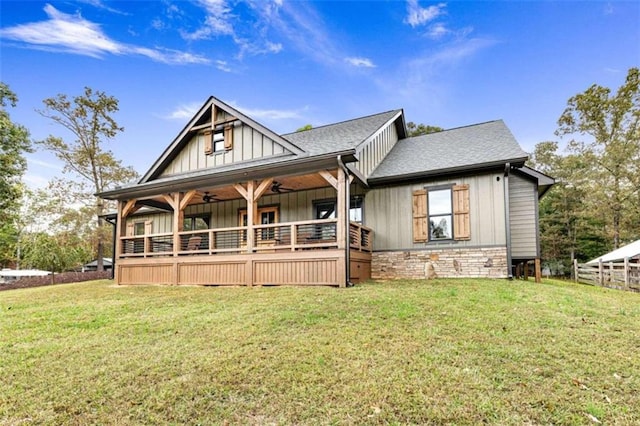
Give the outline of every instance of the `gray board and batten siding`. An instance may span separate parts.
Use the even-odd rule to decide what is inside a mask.
[[[209,155],[205,154],[205,137],[203,133],[194,133],[190,140],[186,145],[167,166],[160,175],[164,177],[204,169],[225,166],[230,164],[289,153],[284,147],[265,135],[249,126],[238,121],[233,128],[233,145],[232,149]]]
[[[427,180],[411,184],[376,187],[368,192],[364,201],[364,224],[375,231],[374,250],[379,251],[422,249],[428,248],[485,247],[506,246],[506,240],[503,174],[495,172],[447,179]],[[466,241],[440,241],[436,243],[415,243],[413,239],[412,206],[412,193],[416,190],[437,186],[469,184],[470,239]]]
[[[512,173],[509,177],[509,203],[511,248],[512,258],[517,259],[533,259],[539,256],[538,237],[537,227],[538,219],[538,189],[536,184],[530,180],[521,176],[516,173]]]
[[[391,123],[379,132],[367,143],[362,146],[358,154],[359,160],[355,166],[366,179],[370,175],[388,154],[398,141],[398,133],[395,124]]]

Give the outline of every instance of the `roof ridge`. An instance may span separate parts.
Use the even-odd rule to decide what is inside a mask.
[[[318,130],[324,128],[343,124],[355,121],[369,118],[394,112],[398,112],[403,109],[394,109],[382,112],[371,114],[364,116],[341,121],[334,123],[327,124],[302,131],[297,131],[286,133],[280,134],[281,137],[284,137],[288,135],[300,133],[310,132],[314,130]]]
[[[464,128],[472,127],[496,122],[503,121],[502,119],[496,119],[494,120],[490,120],[483,122],[472,124],[461,126],[456,127],[448,129],[442,130],[445,131],[456,130]]]

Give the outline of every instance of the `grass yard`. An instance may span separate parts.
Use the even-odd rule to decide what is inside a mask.
[[[550,281],[544,283],[498,280],[439,280],[370,283],[347,289],[325,288],[292,288],[114,287],[109,280],[0,292],[0,424],[481,424],[640,424],[640,294]]]

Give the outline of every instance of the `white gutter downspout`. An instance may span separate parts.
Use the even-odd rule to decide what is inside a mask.
[[[346,287],[351,287],[354,285],[350,281],[350,220],[349,216],[350,206],[350,183],[349,179],[350,173],[349,171],[343,162],[340,155],[338,155],[337,160],[338,164],[345,174],[345,189],[346,207],[345,234],[345,267]]]
[[[509,192],[509,175],[511,166],[509,162],[505,164],[503,184],[504,186],[505,212],[505,220],[506,242],[507,270],[507,275],[509,279],[513,279],[512,268],[511,241],[510,223]]]

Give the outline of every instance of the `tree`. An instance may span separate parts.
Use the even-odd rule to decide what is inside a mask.
[[[570,98],[567,106],[558,121],[557,135],[562,136],[566,135],[579,136],[587,140],[570,140],[568,147],[571,152],[583,158],[583,174],[590,179],[589,189],[594,199],[593,207],[598,216],[605,224],[605,229],[614,249],[619,247],[622,239],[634,239],[640,237],[640,231],[637,227],[640,208],[640,69],[631,67],[624,83],[613,96],[609,88],[594,84],[585,91]]]
[[[122,166],[121,161],[116,160],[112,152],[104,148],[105,142],[112,139],[123,130],[111,116],[118,111],[118,100],[100,91],[94,91],[86,86],[83,94],[70,98],[63,94],[43,100],[46,109],[38,111],[41,115],[54,121],[70,132],[74,140],[68,142],[59,137],[51,136],[37,143],[54,153],[64,164],[63,173],[71,173],[78,179],[64,180],[56,184],[66,188],[66,193],[75,197],[76,201],[92,207],[97,220],[96,235],[96,255],[98,263],[98,270],[103,270],[102,260],[104,255],[104,237],[105,231],[102,216],[105,212],[105,201],[92,195],[103,191],[107,187],[128,182],[139,176],[132,168]]]
[[[296,132],[300,132],[310,130],[314,127],[310,124],[307,124],[297,129]]]
[[[433,133],[440,132],[444,130],[443,128],[436,126],[421,124],[416,124],[412,122],[408,122],[407,124],[408,136],[411,137],[423,135]]]
[[[62,234],[55,236],[42,232],[31,234],[25,245],[25,254],[23,260],[26,264],[33,268],[41,269],[51,271],[51,283],[54,284],[54,275],[80,265],[90,260],[91,254],[91,249],[82,239],[73,234]]]
[[[31,143],[29,137],[29,133],[25,127],[12,122],[9,113],[4,109],[8,105],[15,107],[18,101],[16,94],[4,83],[0,81],[0,211],[0,264],[5,265],[15,259],[15,248],[18,237],[18,230],[15,222],[19,217],[20,199],[24,189],[21,180],[27,165],[24,153],[31,152]]]
[[[558,154],[558,142],[547,141],[537,144],[529,162],[529,165],[544,173],[554,177],[557,182],[540,202],[539,209],[540,236],[542,256],[546,265],[559,272],[570,271],[574,258],[584,262],[598,256],[607,249],[603,224],[593,213],[590,200],[590,179],[584,175],[585,163],[584,157],[575,154],[563,155]]]

